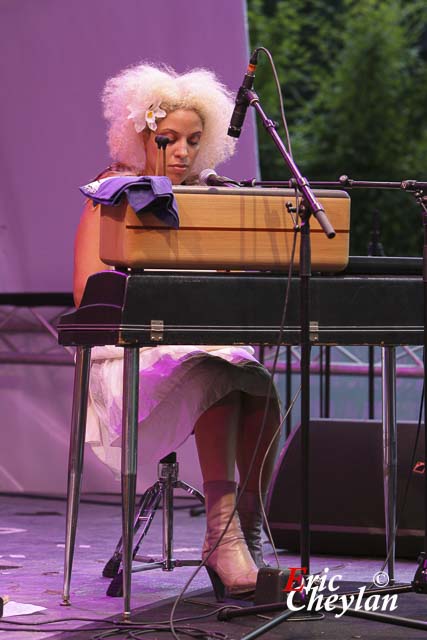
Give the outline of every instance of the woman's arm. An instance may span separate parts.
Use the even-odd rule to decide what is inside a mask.
[[[74,302],[76,306],[80,305],[88,277],[93,274],[98,272],[112,269],[112,267],[107,265],[99,259],[100,245],[100,205],[94,205],[92,200],[88,199],[85,206],[76,234],[74,250],[74,269],[73,286]],[[137,174],[129,167],[119,163],[113,163],[109,168],[101,172],[95,179],[98,180],[102,178],[122,176],[127,175],[132,176]]]
[[[100,205],[94,206],[91,200],[88,200],[84,209],[78,228],[75,240],[74,255],[74,268],[73,289],[75,306],[79,306],[81,301],[88,277],[93,274],[110,268],[100,260],[99,255],[100,233]]]

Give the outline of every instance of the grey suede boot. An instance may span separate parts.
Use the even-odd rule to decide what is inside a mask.
[[[239,498],[238,505],[238,511],[241,527],[250,553],[257,567],[262,568],[269,565],[263,560],[262,535],[263,518],[259,494],[256,492],[245,491]],[[266,498],[263,495],[263,500]]]
[[[237,513],[233,518],[224,536],[217,547],[209,558],[206,558],[220,537],[229,519],[236,502],[236,483],[229,481],[211,481],[203,484],[205,496],[207,523],[206,535],[202,552],[202,560],[208,559],[206,566],[218,600],[222,600],[226,595],[233,596],[254,591],[256,584],[258,569],[251,556],[244,538]]]

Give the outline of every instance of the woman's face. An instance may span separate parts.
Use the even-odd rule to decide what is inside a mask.
[[[158,135],[167,136],[171,141],[166,148],[166,175],[174,185],[181,184],[189,175],[200,148],[200,141],[203,131],[203,124],[199,115],[193,110],[178,109],[169,113],[166,117],[157,121],[158,127],[156,131],[151,131],[146,146],[146,165],[144,171],[144,175],[156,175],[156,165],[159,152],[154,138]],[[158,173],[163,176],[163,151],[160,150]]]

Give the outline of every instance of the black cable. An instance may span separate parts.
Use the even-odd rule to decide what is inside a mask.
[[[132,621],[108,620],[99,621],[99,619],[82,617],[68,617],[59,619],[26,622],[2,619],[0,624],[8,625],[7,628],[0,627],[0,631],[24,631],[29,632],[33,631],[40,632],[46,632],[45,627],[55,624],[61,624],[65,622],[80,622],[97,623],[101,622],[110,625],[105,627],[83,629],[79,628],[78,630],[92,631],[96,630],[103,631],[111,631],[135,629],[148,626],[157,625],[162,626],[169,625],[169,620],[159,621],[151,623],[141,623]],[[190,616],[182,617],[176,620],[179,623],[197,620],[202,620],[211,617],[220,613],[223,609],[240,608],[236,606],[224,605],[220,607],[216,607],[211,611],[207,613],[194,616]],[[77,630],[55,628],[51,631],[69,632]],[[11,629],[10,626],[16,626],[16,629]]]
[[[273,378],[276,370],[278,357],[280,350],[281,342],[284,331],[289,298],[291,280],[292,276],[298,228],[296,227],[294,231],[293,242],[285,298],[280,326],[278,334],[275,356],[266,395],[265,407],[262,421],[257,440],[255,444],[251,459],[248,466],[249,471],[241,486],[241,493],[243,493],[255,461],[256,456],[260,445],[267,418],[268,410],[273,387]],[[205,565],[210,556],[208,556],[196,569],[190,577],[178,595],[173,605],[169,619],[172,633],[176,640],[179,640],[178,636],[175,634],[173,620],[174,613],[180,601],[188,587],[196,576]],[[237,496],[236,505],[226,525],[222,534],[210,552],[212,554],[220,543],[228,528],[237,510],[238,504],[238,498]]]
[[[240,495],[243,493],[247,485],[261,442],[265,428],[274,382],[274,376],[276,372],[278,359],[284,330],[288,305],[295,255],[297,234],[300,229],[294,218],[294,231],[285,298],[282,315],[273,362],[270,372],[269,382],[265,399],[265,407],[257,440],[254,447],[250,461],[248,465],[248,472],[246,477],[240,486]],[[238,506],[239,497],[237,495],[236,504],[221,535],[205,560],[200,564],[186,583],[174,602],[170,616],[170,622],[171,630],[175,640],[180,640],[174,630],[173,617],[176,609],[182,597],[194,578],[206,564],[211,554],[216,550],[227,530],[237,510]],[[283,100],[273,59],[270,52],[264,46],[257,49],[264,52],[267,56],[270,62],[276,82],[276,86],[278,93],[282,118],[284,124],[290,156],[292,156],[290,139],[283,106]],[[299,192],[295,185],[295,195],[296,205],[295,210],[296,216],[298,216],[300,207]],[[273,438],[274,439],[280,434],[276,433]],[[287,210],[292,215],[289,209]]]
[[[133,629],[122,629],[118,630],[118,634],[128,639],[137,639],[148,633],[170,633],[170,627],[161,625],[148,624],[144,627],[137,630]],[[226,640],[228,636],[219,632],[214,632],[194,627],[178,627],[179,633],[195,638],[208,639],[213,638],[219,640]],[[102,640],[113,636],[117,638],[117,630],[110,630],[104,633],[97,633],[91,636],[91,640]]]
[[[293,157],[290,137],[287,122],[284,108],[283,97],[277,72],[271,52],[267,48],[263,47],[258,47],[256,50],[264,52],[267,57],[270,63],[275,83],[276,89],[277,94],[279,98],[279,104],[281,117],[285,132],[289,155]]]

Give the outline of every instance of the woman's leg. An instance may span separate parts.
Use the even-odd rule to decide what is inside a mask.
[[[235,474],[237,437],[239,429],[241,401],[241,393],[232,392],[205,412],[197,422],[195,428],[195,436],[204,484],[205,501],[207,520],[207,529],[202,554],[215,588],[218,584],[218,577],[229,594],[234,595],[254,590],[257,577],[257,568],[250,554],[241,529],[238,516],[230,517],[236,505],[236,489]],[[217,596],[220,600],[224,596],[216,590]],[[222,534],[227,526],[226,534]]]
[[[251,492],[258,492],[261,465],[267,450],[280,424],[280,412],[277,400],[273,397],[270,401],[260,442],[252,467],[250,467],[253,454],[258,440],[264,417],[266,399],[262,396],[251,396],[247,394],[242,394],[242,400],[239,429],[236,448],[236,456],[239,473],[239,482],[241,486],[247,480],[246,489]],[[267,456],[263,469],[261,480],[261,492],[266,493],[271,479],[279,441],[279,434],[277,434]]]
[[[197,421],[194,431],[199,460],[204,483],[219,480],[235,481],[236,453],[237,438],[239,430],[241,397],[240,392],[235,391],[230,393],[208,409]]]
[[[237,464],[239,472],[240,486],[245,486],[244,491],[240,493],[238,504],[238,511],[242,529],[250,552],[257,566],[261,567],[265,566],[262,551],[262,533],[263,517],[260,499],[264,502],[270,482],[278,449],[279,437],[278,429],[280,422],[280,413],[278,404],[275,399],[270,400],[263,431],[255,458],[252,465],[253,454],[257,444],[265,412],[265,397],[259,397],[243,394],[241,414],[241,420],[237,445]],[[259,482],[261,467],[268,448],[271,442],[262,470],[261,482]],[[261,490],[261,496],[259,492],[259,486]]]

